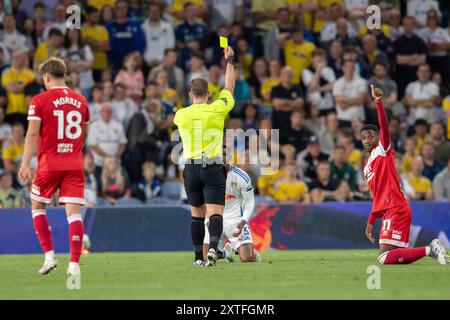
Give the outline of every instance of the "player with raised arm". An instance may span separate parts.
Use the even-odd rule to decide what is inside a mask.
[[[232,263],[234,260],[233,256],[235,252],[239,255],[241,262],[254,262],[261,261],[260,255],[254,248],[252,239],[248,223],[253,213],[255,203],[254,192],[249,175],[241,169],[232,165],[226,163],[227,148],[224,146],[224,168],[226,172],[226,190],[225,205],[223,219],[223,231],[219,247],[219,259],[225,258]],[[205,256],[208,251],[209,243],[208,221],[206,221],[205,226],[204,250]],[[229,241],[224,245],[225,238]]]
[[[84,193],[84,178],[82,149],[88,131],[89,111],[86,99],[80,94],[67,87],[65,82],[66,74],[66,66],[63,60],[56,58],[50,58],[40,66],[40,72],[47,90],[33,98],[30,104],[28,114],[29,125],[25,141],[25,148],[23,161],[19,173],[20,180],[29,181],[31,177],[29,167],[32,156],[37,152],[38,165],[36,174],[32,183],[30,194],[34,227],[40,244],[45,255],[45,261],[38,274],[43,275],[47,274],[57,267],[58,263],[53,249],[51,230],[46,215],[46,206],[51,203],[51,198],[59,188],[59,203],[65,206],[69,226],[70,262],[67,271],[67,275],[80,275],[79,261],[81,253],[84,229],[80,206],[85,204]]]
[[[373,203],[372,208],[365,232],[368,239],[374,244],[375,240],[372,235],[373,225],[377,218],[382,218],[382,224],[379,243],[380,247],[380,255],[378,259],[381,264],[409,264],[429,255],[441,264],[449,264],[449,257],[446,250],[438,239],[433,240],[427,247],[409,248],[409,235],[412,218],[411,209],[405,196],[401,189],[399,177],[395,165],[395,153],[391,145],[388,119],[382,103],[383,91],[373,86],[371,88],[372,96],[376,103],[380,128],[370,124],[364,126],[361,130],[361,138],[363,146],[371,154],[364,167],[364,174],[373,196]]]

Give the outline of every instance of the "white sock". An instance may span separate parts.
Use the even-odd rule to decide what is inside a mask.
[[[431,250],[430,246],[426,246],[426,255],[429,256],[430,256]]]
[[[55,254],[53,250],[51,250],[45,253],[45,260],[53,260],[55,256]]]

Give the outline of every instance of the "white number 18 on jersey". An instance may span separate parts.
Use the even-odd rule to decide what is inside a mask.
[[[82,114],[78,111],[72,111],[68,112],[66,117],[67,125],[64,129],[64,110],[54,110],[54,114],[58,119],[58,124],[57,139],[63,139],[66,137],[70,139],[76,139],[80,137],[82,132],[81,124],[82,118]],[[74,127],[76,132],[72,132]]]

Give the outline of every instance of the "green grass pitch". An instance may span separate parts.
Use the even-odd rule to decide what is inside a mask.
[[[40,276],[36,273],[43,261],[43,255],[0,255],[0,299],[450,299],[450,266],[441,266],[429,257],[412,265],[381,266],[381,290],[369,290],[366,285],[368,265],[378,265],[376,250],[303,250],[262,252],[263,262],[254,264],[230,263],[219,261],[217,266],[212,268],[193,268],[192,263],[192,254],[187,252],[167,253],[94,253],[82,257],[81,266],[82,270],[81,290],[67,290],[65,273],[68,261],[68,255],[58,255],[60,267],[47,276]]]

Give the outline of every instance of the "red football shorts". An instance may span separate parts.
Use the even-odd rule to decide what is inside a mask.
[[[59,204],[78,204],[85,205],[84,192],[84,183],[85,185],[84,172],[80,170],[50,171],[40,171],[38,170],[34,178],[30,193],[31,199],[38,202],[47,204],[51,203],[51,198],[58,189],[60,190],[59,197]]]
[[[400,207],[392,208],[386,210],[382,218],[382,224],[380,234],[380,238],[379,243],[392,245],[398,247],[403,247],[405,248],[409,246],[409,236],[411,223],[412,219],[411,210],[409,206],[404,207]]]

